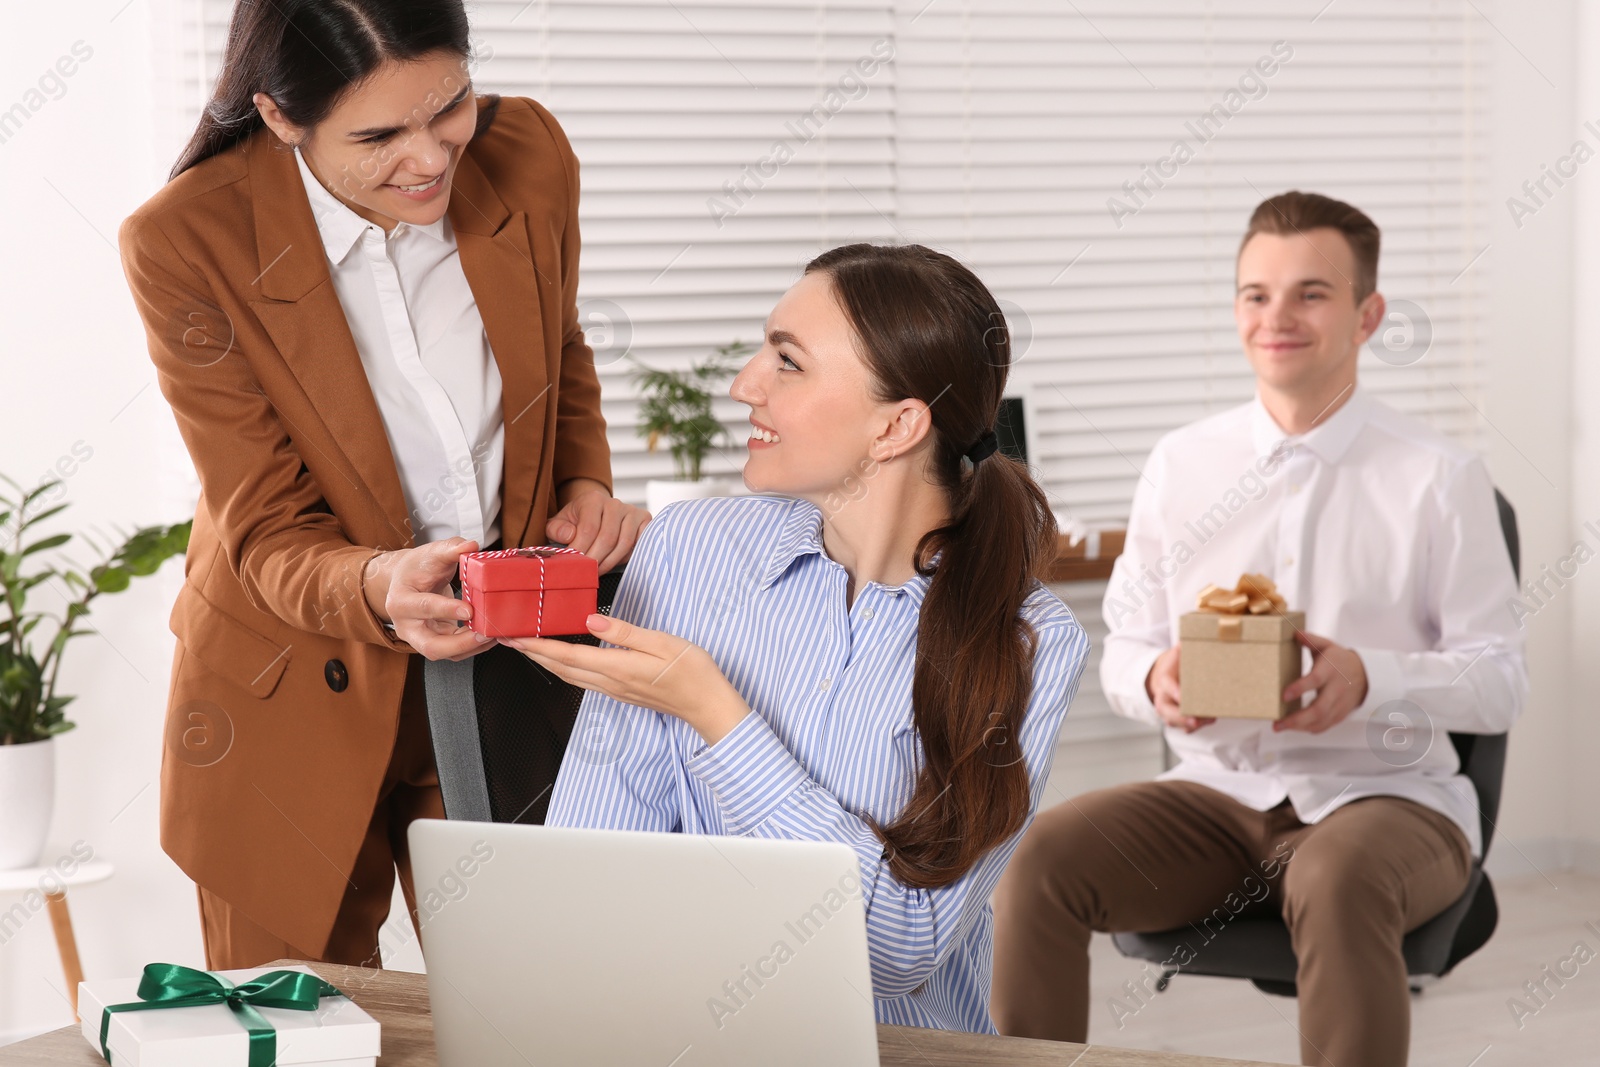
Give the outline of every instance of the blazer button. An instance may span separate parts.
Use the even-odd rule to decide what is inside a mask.
[[[327,661],[324,670],[325,680],[330,689],[335,692],[343,692],[348,686],[348,672],[341,660],[335,658]]]

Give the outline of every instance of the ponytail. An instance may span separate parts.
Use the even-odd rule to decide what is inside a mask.
[[[916,570],[931,579],[921,608],[912,692],[913,716],[924,760],[907,807],[887,826],[876,826],[894,876],[908,886],[938,888],[958,880],[986,853],[1023,827],[1030,806],[1029,781],[1019,738],[1031,692],[1037,635],[1021,614],[1023,604],[1052,561],[1058,530],[1046,495],[1023,464],[1003,453],[966,457],[994,426],[1012,358],[1003,314],[985,285],[955,259],[922,247],[857,244],[831,250],[806,267],[828,273],[886,401],[912,396],[937,405],[931,475],[949,496],[950,521],[922,536],[915,553]]]

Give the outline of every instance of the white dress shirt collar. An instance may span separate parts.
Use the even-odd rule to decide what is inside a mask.
[[[374,224],[361,216],[322,185],[311,171],[298,146],[293,149],[325,250],[331,262],[340,263],[353,249],[365,230]],[[450,240],[450,234],[446,231],[448,214],[432,223],[420,226],[402,221],[386,235],[390,239],[398,238],[408,230],[415,230],[441,241]]]
[[[1257,457],[1264,457],[1272,453],[1286,440],[1293,447],[1305,447],[1328,464],[1336,464],[1344,455],[1367,421],[1370,414],[1366,395],[1359,387],[1353,385],[1345,402],[1306,432],[1299,435],[1288,435],[1278,424],[1263,403],[1258,392],[1250,405],[1250,423],[1252,442]]]

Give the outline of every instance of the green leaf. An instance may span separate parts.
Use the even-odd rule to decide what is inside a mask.
[[[71,540],[72,534],[68,533],[60,533],[31,544],[23,549],[21,555],[25,556],[59,546]]]
[[[24,592],[43,582],[48,580],[52,577],[58,576],[58,572],[53,568],[46,568],[33,574],[20,577],[14,587]]]
[[[136,531],[112,557],[121,562],[132,575],[141,576],[155,573],[167,559],[186,551],[192,521],[170,527],[149,527]]]
[[[26,505],[56,485],[62,484],[59,479],[52,479],[36,486],[33,490],[26,492],[20,503],[21,510],[26,514]]]
[[[0,675],[0,685],[13,692],[18,692],[31,687],[39,681],[39,672],[37,664],[33,663],[30,658],[20,658],[12,661]]]
[[[96,567],[91,574],[96,590],[101,593],[114,593],[121,592],[127,589],[132,577],[129,571],[119,566]]]
[[[46,519],[66,509],[69,505],[64,503],[52,507],[26,518],[23,523],[21,528],[25,530]],[[26,516],[26,510],[22,513]]]

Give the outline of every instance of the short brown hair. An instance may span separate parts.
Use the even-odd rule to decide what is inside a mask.
[[[1369,216],[1351,205],[1320,194],[1291,190],[1266,199],[1255,208],[1239,247],[1239,255],[1253,236],[1263,233],[1285,236],[1320,228],[1332,228],[1343,234],[1352,251],[1356,266],[1356,277],[1353,281],[1354,297],[1358,304],[1376,289],[1381,236],[1379,229]]]

